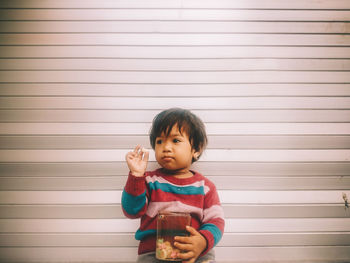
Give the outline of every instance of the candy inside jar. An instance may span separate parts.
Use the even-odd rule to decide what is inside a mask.
[[[161,260],[182,261],[178,257],[179,253],[183,252],[174,246],[174,236],[188,236],[189,234],[186,230],[186,226],[191,224],[191,217],[189,213],[171,212],[160,212],[157,217],[157,230],[156,253],[156,258]]]

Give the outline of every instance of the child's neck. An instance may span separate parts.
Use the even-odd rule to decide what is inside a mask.
[[[189,170],[167,170],[163,168],[163,172],[176,178],[181,179],[189,178],[193,176],[193,173]]]

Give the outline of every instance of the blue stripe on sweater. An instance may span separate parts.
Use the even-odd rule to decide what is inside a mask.
[[[193,186],[183,186],[185,187],[179,186],[175,186],[170,184],[164,183],[160,183],[157,181],[153,182],[150,182],[149,185],[150,189],[153,190],[157,190],[159,189],[163,191],[163,192],[167,192],[171,193],[187,195],[204,195],[204,187],[202,186],[197,187]]]
[[[202,230],[206,230],[210,231],[213,235],[214,239],[214,246],[219,242],[222,236],[222,234],[220,230],[216,225],[208,223],[209,224],[205,224],[199,229]]]
[[[136,196],[131,195],[124,190],[122,194],[122,204],[124,209],[127,213],[131,215],[135,215],[139,213],[144,206],[146,202],[146,190],[143,194]]]
[[[139,229],[138,229],[135,234],[135,239],[137,240],[141,240],[145,237],[149,235],[154,235],[156,234],[156,230],[155,229],[151,229],[143,231]]]

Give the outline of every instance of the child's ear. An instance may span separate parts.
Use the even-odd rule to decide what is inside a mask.
[[[198,159],[200,155],[200,152],[195,152],[193,156],[195,160],[199,160]]]

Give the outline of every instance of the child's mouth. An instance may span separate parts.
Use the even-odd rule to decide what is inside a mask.
[[[172,161],[174,158],[169,156],[165,156],[161,158],[163,159],[162,160],[166,162]]]

